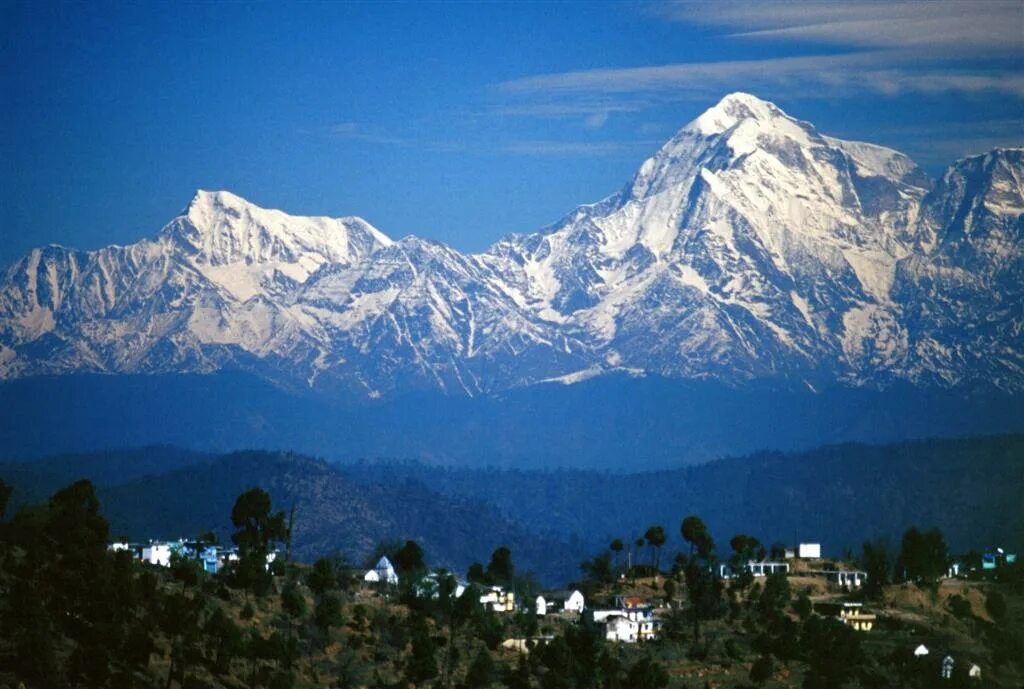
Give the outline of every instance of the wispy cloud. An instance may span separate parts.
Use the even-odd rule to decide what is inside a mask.
[[[713,98],[731,90],[746,90],[770,97],[785,96],[840,98],[868,94],[997,94],[1024,99],[1024,3],[1019,0],[964,0],[827,2],[802,0],[770,0],[722,2],[682,1],[654,5],[651,11],[662,19],[721,28],[722,38],[740,45],[766,41],[816,49],[813,55],[713,61],[694,61],[626,68],[612,67],[534,75],[498,83],[495,90],[511,103],[504,106],[510,112],[554,113],[577,106],[599,112],[598,103],[624,110],[641,110],[661,103]]]
[[[657,141],[627,141],[577,142],[550,140],[530,140],[512,142],[501,147],[501,152],[525,156],[580,157],[589,157],[606,156],[640,151],[654,148],[662,143]]]
[[[491,114],[510,116],[575,119],[602,113],[612,114],[619,113],[637,112],[645,108],[646,104],[639,102],[628,103],[620,102],[615,102],[609,99],[593,98],[571,102],[551,103],[504,103],[496,105],[487,112]]]
[[[713,3],[679,0],[655,6],[653,11],[664,18],[696,24],[719,26],[733,30],[733,37],[762,39],[808,41],[866,48],[915,49],[940,53],[945,57],[955,54],[991,55],[1010,51],[1020,55],[1024,28],[1024,4],[1017,0],[867,0],[841,2],[823,2],[819,0],[740,0]]]
[[[590,129],[599,129],[605,125],[609,118],[609,111],[605,110],[593,113],[584,119],[584,126]]]
[[[884,139],[898,139],[902,144],[903,150],[919,163],[936,167],[944,166],[955,159],[985,153],[997,147],[1019,147],[1024,144],[1024,115],[1020,118],[986,120],[975,122],[950,122],[927,126],[892,126],[874,130],[871,134]],[[950,131],[955,131],[958,136],[950,137]]]
[[[499,90],[509,95],[634,94],[643,96],[645,104],[663,99],[684,99],[735,88],[739,82],[748,90],[798,89],[805,96],[832,97],[870,91],[889,94],[908,92],[976,92],[989,91],[1024,96],[1024,74],[1016,72],[993,72],[964,69],[927,70],[916,68],[892,66],[892,53],[874,51],[870,52],[752,60],[677,63],[657,66],[617,69],[598,69],[539,75],[504,82],[498,85]]]
[[[417,143],[412,139],[383,134],[369,130],[364,126],[354,122],[339,122],[325,128],[325,132],[333,138],[347,140],[388,145],[407,146]]]
[[[311,131],[336,140],[341,140],[388,146],[411,148],[442,152],[465,150],[466,146],[462,141],[437,140],[412,136],[400,136],[385,132],[375,127],[370,127],[356,122],[340,122]],[[303,130],[305,134],[312,130]]]
[[[313,129],[303,129],[300,133],[326,136],[332,139],[385,146],[393,146],[441,152],[456,152],[483,155],[507,155],[541,157],[589,157],[606,156],[649,149],[662,143],[654,140],[620,141],[574,141],[529,139],[508,141],[490,140],[473,145],[463,142],[441,141],[431,139],[393,135],[371,127],[351,122],[341,122],[329,126]]]

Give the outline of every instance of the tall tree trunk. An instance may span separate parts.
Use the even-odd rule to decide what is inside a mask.
[[[289,517],[287,531],[287,533],[285,560],[286,564],[290,562],[291,549],[292,543],[292,533],[295,509],[295,503],[293,502],[289,512]]]

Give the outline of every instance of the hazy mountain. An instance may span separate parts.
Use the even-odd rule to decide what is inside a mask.
[[[898,383],[884,390],[831,386],[817,391],[751,385],[735,388],[713,380],[691,381],[652,376],[636,377],[620,372],[597,376],[569,385],[556,382],[534,385],[496,395],[448,396],[432,391],[401,394],[364,404],[347,404],[332,396],[283,390],[251,374],[224,372],[215,374],[99,375],[24,378],[0,384],[0,460],[160,443],[217,452],[259,447],[291,450],[343,461],[390,457],[453,465],[539,468],[555,466],[639,471],[696,463],[768,449],[795,450],[846,441],[885,443],[911,438],[1024,431],[1024,396],[996,393],[964,395],[954,391]]]
[[[826,552],[837,557],[848,546],[856,552],[865,539],[888,536],[898,548],[899,538],[909,526],[940,527],[954,551],[996,547],[1024,548],[1024,504],[1020,499],[1024,478],[1024,435],[919,441],[879,446],[856,444],[834,445],[797,453],[761,453],[684,468],[638,473],[565,470],[545,471],[443,468],[408,462],[365,462],[342,467],[347,477],[368,483],[414,479],[441,493],[480,500],[528,530],[564,538],[569,533],[603,548],[615,536],[629,543],[653,524],[664,525],[674,542],[682,545],[677,532],[684,517],[696,513],[707,522],[720,547],[728,550],[728,539],[737,533],[750,533],[766,542],[821,541]]]
[[[482,254],[470,255],[412,236],[395,242],[359,218],[303,218],[260,208],[227,192],[202,192],[152,240],[87,252],[53,246],[33,251],[0,277],[0,376],[6,379],[66,373],[203,373],[242,369],[293,391],[316,389],[362,401],[419,389],[475,397],[555,380],[569,383],[613,370],[683,379],[713,379],[734,387],[758,381],[817,389],[834,384],[880,388],[902,380],[918,386],[1019,392],[1024,386],[1023,294],[1024,164],[1021,149],[1006,149],[956,162],[936,185],[905,155],[871,144],[836,140],[754,96],[733,93],[689,124],[647,161],[621,191],[598,203],[580,207],[548,229],[503,239]]]
[[[605,548],[613,536],[629,541],[655,523],[667,528],[670,553],[683,545],[677,531],[684,516],[698,513],[709,525],[721,549],[736,532],[750,533],[766,542],[818,541],[833,556],[880,535],[897,540],[908,526],[940,527],[954,550],[1024,546],[1024,509],[1019,496],[1024,466],[1024,436],[1012,436],[924,441],[883,446],[837,445],[794,454],[766,453],[655,472],[542,471],[444,468],[409,462],[381,462],[334,465],[291,453],[245,452],[219,456],[201,455],[165,447],[0,464],[0,478],[14,485],[14,505],[43,500],[55,490],[83,476],[97,482],[104,512],[111,519],[113,532],[138,539],[186,536],[213,529],[226,539],[230,533],[229,511],[238,494],[257,484],[267,490],[280,510],[295,506],[295,554],[306,560],[340,549],[358,562],[380,542],[411,538],[421,543],[434,563],[465,569],[473,560],[485,560],[498,545],[510,546],[519,569],[535,571],[551,583],[561,583],[577,575],[579,561]]]

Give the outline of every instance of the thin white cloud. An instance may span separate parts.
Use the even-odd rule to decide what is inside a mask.
[[[354,122],[341,122],[317,129],[301,129],[301,133],[325,136],[334,139],[386,146],[396,146],[442,152],[457,152],[484,155],[507,155],[541,157],[589,157],[606,156],[652,148],[663,142],[649,140],[627,141],[598,141],[520,140],[501,143],[493,141],[473,146],[460,142],[439,141],[389,135]]]
[[[398,136],[354,122],[340,122],[313,131],[321,135],[325,135],[333,139],[380,145],[420,149],[438,152],[452,152],[465,150],[466,146],[463,142],[426,139],[408,136]],[[303,134],[311,131],[302,129]]]
[[[824,2],[820,0],[739,0],[711,3],[683,0],[659,5],[654,10],[656,14],[671,20],[722,27],[733,31],[733,37],[780,40],[809,41],[864,48],[921,49],[940,53],[944,57],[957,54],[991,55],[1010,51],[1020,54],[1024,46],[1024,4],[1018,0],[870,0],[838,2]]]
[[[995,148],[1021,147],[1024,143],[1024,117],[1015,119],[999,119],[974,122],[948,122],[934,125],[892,126],[874,130],[872,134],[877,138],[899,140],[902,150],[920,164],[932,167],[942,167],[959,158],[985,153]],[[949,132],[956,132],[956,136],[951,137]]]
[[[523,156],[582,157],[613,155],[645,149],[658,145],[663,142],[641,141],[629,141],[581,142],[546,140],[527,140],[512,142],[502,147],[501,152]]]
[[[864,94],[949,93],[972,94],[986,93],[1024,99],[1024,2],[1020,0],[920,0],[825,2],[818,0],[738,0],[727,2],[682,1],[655,5],[652,13],[664,19],[721,28],[723,40],[739,44],[770,40],[783,45],[816,46],[816,55],[704,62],[694,61],[626,68],[613,67],[527,76],[497,84],[497,91],[509,102],[503,107],[541,114],[585,105],[597,113],[596,102],[626,110],[642,110],[659,103],[712,99],[731,90],[751,91],[765,97],[842,98]]]
[[[647,67],[598,69],[531,76],[500,83],[497,89],[508,95],[535,96],[539,94],[548,96],[610,94],[643,95],[649,102],[661,99],[684,99],[738,89],[767,92],[796,91],[805,97],[830,97],[868,91],[890,94],[909,92],[931,93],[949,91],[972,93],[988,91],[1024,96],[1024,74],[1017,72],[994,72],[975,70],[934,70],[892,66],[892,52],[872,51],[846,54],[713,62],[690,62]]]
[[[339,122],[326,128],[326,132],[333,138],[371,143],[404,146],[412,145],[415,140],[383,134],[367,129],[362,125],[352,122]]]
[[[586,117],[583,122],[585,127],[589,129],[599,129],[605,125],[609,118],[609,112],[606,110],[602,111],[596,112]]]
[[[550,103],[539,103],[535,102],[511,104],[507,103],[497,105],[488,110],[488,114],[519,117],[533,117],[549,119],[571,119],[586,118],[602,114],[627,113],[640,111],[647,107],[647,103],[637,102],[616,102],[610,99],[597,97],[570,102]]]

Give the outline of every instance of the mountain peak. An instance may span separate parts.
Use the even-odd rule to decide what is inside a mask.
[[[714,106],[706,111],[687,126],[687,130],[695,130],[707,136],[720,134],[730,129],[739,122],[745,120],[769,121],[780,117],[787,118],[787,114],[774,104],[747,93],[741,92],[735,92],[725,96]]]
[[[237,195],[225,190],[210,190],[197,189],[187,206],[183,214],[195,219],[209,216],[226,209],[237,209],[255,207],[252,203]]]

